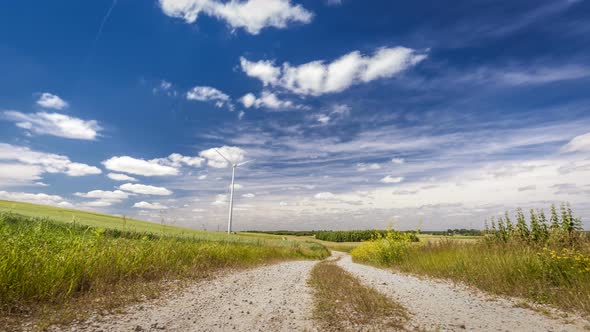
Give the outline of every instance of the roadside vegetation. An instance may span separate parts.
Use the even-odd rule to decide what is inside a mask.
[[[581,228],[581,219],[575,218],[568,204],[564,204],[558,209],[552,205],[548,216],[541,210],[530,210],[527,217],[521,209],[517,210],[515,221],[507,212],[502,218],[491,220],[481,240],[471,243],[452,241],[429,242],[419,245],[412,245],[407,237],[402,233],[392,231],[384,236],[380,236],[353,249],[351,253],[355,261],[386,267],[393,267],[401,271],[450,279],[478,287],[483,290],[498,294],[522,297],[540,303],[554,305],[563,309],[579,311],[584,314],[590,314],[590,238]]]
[[[300,259],[320,259],[329,255],[326,249],[318,244],[287,241],[270,241],[229,237],[225,240],[209,241],[198,237],[181,236],[92,227],[75,223],[63,223],[41,218],[32,218],[10,213],[0,213],[0,307],[0,316],[6,319],[28,317],[45,317],[51,323],[70,320],[89,310],[109,310],[134,299],[155,295],[164,282],[204,278],[217,271],[227,268],[242,268],[279,260]]]
[[[313,268],[309,283],[314,291],[314,317],[321,327],[321,331],[379,331],[392,330],[397,331],[404,330],[404,325],[410,317],[404,307],[372,288],[362,285],[358,279],[338,266],[332,261],[325,261],[318,264]]]

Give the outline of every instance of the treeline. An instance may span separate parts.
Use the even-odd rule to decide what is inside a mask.
[[[385,230],[355,230],[351,231],[319,231],[315,232],[315,238],[321,240],[325,241],[338,242],[358,242],[367,241],[375,238],[380,236],[385,237],[389,231]],[[409,231],[404,233],[409,234],[411,242],[418,242],[419,240],[417,236],[414,231]]]
[[[419,233],[424,234],[434,235],[451,236],[455,235],[468,236],[482,236],[484,232],[480,230],[476,229],[465,229],[461,228],[463,229],[448,229],[445,231],[422,231]]]
[[[252,231],[247,231],[247,233],[253,233],[268,234],[286,236],[311,236],[315,235],[316,231],[291,231],[287,230],[269,231],[258,231],[250,230]]]
[[[528,220],[521,208],[517,209],[516,220],[512,220],[508,212],[505,213],[503,217],[496,218],[492,218],[489,224],[486,219],[485,230],[486,238],[491,241],[504,243],[513,242],[517,242],[527,244],[542,245],[549,244],[561,246],[568,246],[575,245],[580,239],[586,235],[583,231],[581,219],[574,217],[569,203],[562,203],[559,212],[554,204],[551,206],[549,217],[547,217],[542,209],[530,209]]]

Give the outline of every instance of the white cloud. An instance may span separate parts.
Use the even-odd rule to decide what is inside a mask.
[[[242,69],[248,76],[252,77],[257,78],[262,81],[264,86],[271,84],[273,85],[277,83],[279,79],[281,72],[280,68],[276,67],[272,61],[266,61],[262,60],[257,62],[251,62],[244,58],[245,57],[240,57],[240,64]]]
[[[18,146],[2,143],[0,143],[0,160],[14,161],[19,163],[4,164],[4,171],[13,173],[9,176],[14,176],[21,179],[27,177],[33,180],[39,180],[41,173],[62,173],[71,176],[79,176],[100,174],[101,170],[96,167],[80,163],[70,161],[68,157],[60,155],[34,151],[27,147]]]
[[[253,93],[249,93],[240,98],[240,102],[247,108],[253,107],[258,108],[267,108],[275,110],[296,108],[297,109],[304,109],[307,107],[300,105],[295,105],[292,101],[280,100],[273,92],[263,91],[260,97],[258,99]]]
[[[363,163],[358,163],[357,166],[357,170],[362,172],[370,170],[378,170],[382,168],[382,167],[380,164],[376,163],[369,163],[371,164]]]
[[[562,153],[563,152],[567,152],[586,151],[590,151],[590,133],[585,133],[587,134],[580,135],[575,137],[568,143],[561,148]]]
[[[73,162],[68,165],[68,169],[65,173],[70,176],[79,176],[92,175],[101,174],[102,172],[99,168],[80,163],[77,163]]]
[[[329,192],[320,192],[322,193],[318,193],[313,197],[320,200],[327,200],[334,199],[335,197],[335,195],[333,193]]]
[[[134,208],[148,209],[151,210],[163,210],[168,209],[168,207],[157,202],[153,203],[146,202],[144,201],[140,201],[142,202],[138,202],[133,205]]]
[[[15,201],[30,202],[28,203],[47,205],[62,207],[71,207],[72,204],[64,200],[61,196],[55,195],[50,195],[42,193],[34,193],[14,192],[0,191],[0,199]]]
[[[94,190],[87,193],[75,193],[76,196],[86,198],[93,198],[97,200],[81,203],[85,206],[96,207],[103,207],[110,206],[116,203],[120,203],[122,201],[126,199],[133,194],[128,193],[120,190],[110,191]]]
[[[62,114],[41,112],[29,114],[22,113],[17,111],[5,111],[4,115],[7,120],[15,122],[18,127],[25,129],[33,133],[41,135],[51,135],[70,139],[95,140],[102,128],[98,124],[97,120],[88,120],[88,121]]]
[[[187,100],[206,101],[213,101],[217,107],[222,107],[227,104],[231,110],[232,106],[229,102],[231,98],[226,94],[215,88],[206,86],[196,86],[187,92],[186,96]]]
[[[324,61],[313,61],[297,66],[293,66],[286,62],[281,67],[275,66],[273,62],[267,60],[253,62],[241,57],[240,62],[243,71],[249,76],[257,78],[265,85],[277,86],[302,95],[319,95],[330,93],[340,92],[355,84],[372,81],[382,78],[390,78],[415,65],[425,59],[427,55],[406,47],[395,47],[391,48],[380,48],[371,56],[364,56],[358,51],[351,52],[330,63],[324,63]]]
[[[41,176],[44,172],[43,168],[37,165],[30,165],[15,163],[0,163],[0,186],[11,186],[32,184],[37,183],[34,181],[40,180]]]
[[[380,182],[385,183],[399,183],[403,181],[404,179],[404,177],[393,177],[389,175],[380,180]]]
[[[159,187],[147,185],[127,183],[120,186],[119,185],[119,189],[138,194],[153,195],[167,196],[172,194],[173,192],[163,187]]]
[[[192,209],[192,212],[196,212],[201,213],[199,212],[204,212],[207,210],[199,208],[194,208],[196,209]]]
[[[314,15],[299,5],[292,5],[289,0],[254,0],[238,1],[234,0],[225,2],[214,0],[159,0],[160,6],[162,10],[166,15],[183,19],[188,23],[194,23],[201,13],[212,16],[224,21],[234,29],[241,28],[252,34],[258,34],[260,30],[267,27],[286,28],[289,22],[294,22],[309,23]]]
[[[128,198],[130,194],[121,190],[109,191],[98,190],[95,190],[85,193],[78,192],[73,195],[85,198],[92,198],[108,200],[114,200],[119,201]]]
[[[224,168],[228,166],[227,161],[214,150],[216,149],[233,163],[239,163],[245,160],[246,151],[238,147],[228,146],[223,146],[218,148],[213,148],[202,151],[198,154],[202,157],[207,159],[208,166],[215,168]]]
[[[49,93],[46,92],[41,94],[40,98],[37,100],[37,104],[45,108],[49,108],[54,109],[61,110],[67,107],[68,107],[68,103],[59,97],[59,96]]]
[[[118,202],[119,201],[105,200],[94,200],[96,201],[85,202],[80,205],[91,207],[105,207],[113,205],[113,204]]]
[[[197,178],[200,180],[203,180],[207,178],[207,175],[205,174],[201,175],[200,174]]]
[[[115,173],[108,173],[107,176],[109,178],[116,181],[124,181],[133,182],[137,181],[137,179],[133,177],[129,176],[125,174]]]
[[[125,173],[146,176],[157,176],[178,175],[180,171],[176,168],[160,164],[161,161],[157,160],[149,160],[139,159],[127,156],[116,156],[102,162],[106,168],[112,171]]]
[[[247,194],[243,194],[242,197],[247,198],[254,198],[256,195],[252,193],[245,193]]]
[[[177,92],[174,88],[173,90],[173,85],[170,81],[162,80],[159,84],[159,85],[153,88],[152,92],[155,94],[161,93],[170,97],[174,97],[177,96]]]
[[[395,164],[396,164],[400,165],[398,164],[403,164],[405,163],[405,159],[401,158],[394,158],[390,161]]]

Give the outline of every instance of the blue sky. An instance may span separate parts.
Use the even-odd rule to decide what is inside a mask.
[[[527,209],[546,207],[553,202],[569,201],[585,222],[590,218],[590,8],[588,1],[455,1],[451,4],[432,1],[395,2],[262,0],[224,1],[212,0],[5,2],[0,7],[0,198],[85,209],[214,230],[225,226],[230,169],[212,149],[217,148],[237,161],[256,159],[238,170],[235,219],[236,229],[337,229],[381,227],[436,229],[482,226],[483,220],[520,206]]]

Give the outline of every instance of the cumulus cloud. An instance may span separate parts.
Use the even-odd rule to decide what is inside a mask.
[[[276,94],[268,91],[263,91],[260,97],[256,97],[253,93],[249,93],[241,97],[240,100],[244,107],[249,108],[253,107],[256,108],[266,108],[274,110],[289,109],[305,109],[306,107],[302,105],[295,105],[292,101],[282,100],[278,98]]]
[[[385,183],[389,183],[387,184],[394,183],[399,183],[403,181],[404,179],[404,177],[393,177],[389,175],[380,180],[380,182]]]
[[[580,135],[575,137],[568,143],[561,148],[562,153],[563,152],[567,152],[586,151],[590,151],[590,133],[585,133],[587,134]]]
[[[124,181],[133,182],[137,181],[137,179],[133,177],[129,176],[125,174],[117,173],[108,173],[107,176],[109,178],[116,181]]]
[[[162,159],[145,160],[126,156],[116,156],[102,162],[106,168],[112,171],[145,176],[161,176],[178,175],[179,171],[178,168],[165,164],[170,162]]]
[[[245,193],[247,194],[243,194],[242,197],[247,198],[254,198],[256,195],[252,193]]]
[[[131,194],[120,190],[110,191],[94,190],[86,193],[82,193],[78,192],[73,195],[85,198],[91,198],[96,200],[82,203],[83,205],[93,207],[103,207],[110,206],[113,204],[118,203],[128,198]]]
[[[153,203],[146,202],[144,201],[140,201],[142,202],[138,202],[133,205],[134,208],[148,209],[151,210],[163,210],[168,209],[168,207],[157,202]]]
[[[0,185],[3,186],[31,185],[37,183],[34,181],[40,180],[41,176],[44,172],[43,168],[37,165],[30,165],[15,163],[0,163]]]
[[[37,100],[37,104],[45,108],[49,108],[59,110],[61,110],[69,106],[68,103],[58,96],[50,93],[45,92],[41,94],[40,98]]]
[[[238,147],[230,146],[223,146],[221,147],[208,149],[200,152],[199,155],[202,157],[207,159],[207,165],[214,168],[224,168],[228,166],[227,161],[214,150],[217,150],[232,162],[235,163],[239,163],[245,160],[246,151]]]
[[[102,129],[96,120],[84,120],[66,115],[57,113],[52,113],[40,112],[27,114],[16,111],[5,111],[4,114],[5,119],[15,122],[18,127],[29,131],[35,134],[44,135],[49,135],[72,139],[91,140],[95,140]]]
[[[152,195],[167,196],[172,194],[173,192],[163,187],[159,187],[155,186],[139,184],[126,183],[120,186],[119,185],[119,189],[137,194]]]
[[[0,191],[0,199],[25,202],[36,204],[48,205],[62,207],[71,207],[72,204],[64,200],[61,196],[55,195],[50,195],[42,193],[36,193],[14,192]]]
[[[79,176],[92,175],[101,174],[102,172],[99,168],[85,164],[72,162],[68,166],[67,170],[64,173],[70,176]]]
[[[6,176],[13,176],[17,178],[23,179],[27,177],[31,180],[39,180],[41,173],[62,173],[71,176],[81,176],[99,174],[102,172],[99,168],[85,164],[73,162],[66,156],[42,152],[34,151],[27,147],[10,145],[11,144],[0,143],[0,161],[10,161],[2,166],[5,172],[1,173]]]
[[[394,47],[390,48],[381,48],[377,50],[370,56],[363,55],[358,51],[351,52],[329,63],[320,60],[294,66],[286,62],[281,67],[275,66],[273,62],[266,60],[254,62],[240,57],[241,68],[247,75],[261,80],[263,84],[280,87],[301,95],[319,95],[343,91],[355,84],[364,83],[383,78],[390,78],[415,65],[424,60],[428,55],[412,49],[403,47]]]
[[[405,159],[401,158],[394,158],[390,161],[395,164],[396,164],[400,165],[398,164],[403,164],[405,163]]]
[[[111,191],[95,190],[94,190],[89,192],[85,193],[78,192],[73,195],[75,195],[79,197],[88,198],[92,198],[110,200],[121,200],[126,199],[128,198],[130,194],[126,192],[119,190]]]
[[[160,6],[163,12],[168,16],[180,18],[189,23],[194,23],[201,13],[211,16],[224,21],[233,29],[242,28],[252,34],[257,34],[265,27],[286,28],[289,23],[293,22],[308,23],[312,20],[313,14],[299,5],[292,5],[290,0],[254,0],[238,1],[234,0],[224,2],[216,0],[159,0]]]
[[[215,102],[216,107],[222,107],[225,105],[232,107],[230,103],[230,97],[226,94],[215,88],[206,86],[196,86],[187,92],[186,96],[187,100],[204,101],[210,101]]]

